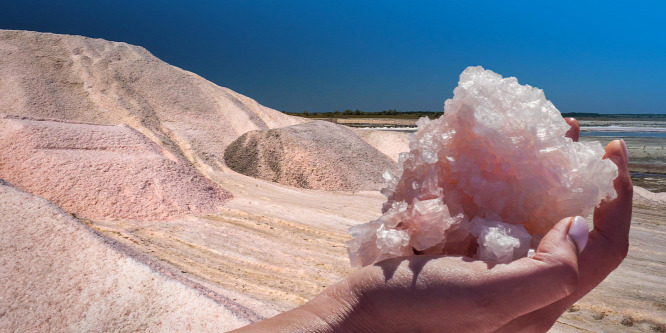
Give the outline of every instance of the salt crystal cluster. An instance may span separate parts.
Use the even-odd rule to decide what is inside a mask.
[[[617,168],[611,161],[602,159],[604,150],[599,142],[581,143],[564,137],[569,127],[553,104],[546,99],[542,90],[528,85],[520,85],[515,77],[504,78],[480,67],[468,67],[461,75],[453,98],[445,102],[444,115],[433,121],[423,117],[417,122],[418,130],[410,137],[410,151],[400,154],[398,174],[384,173],[388,186],[382,192],[389,198],[383,207],[383,215],[377,220],[349,228],[353,238],[347,244],[352,266],[365,266],[387,258],[418,254],[445,254],[468,255],[471,248],[476,250],[476,258],[492,263],[507,263],[527,255],[554,224],[563,218],[576,215],[585,216],[603,200],[615,197],[613,182],[617,175]]]

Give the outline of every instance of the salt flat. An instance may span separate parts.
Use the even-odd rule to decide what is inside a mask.
[[[4,174],[0,187],[0,267],[12,267],[0,272],[0,298],[13,300],[0,303],[0,330],[112,331],[117,330],[162,331],[170,329],[195,332],[228,330],[291,309],[352,272],[343,243],[349,239],[346,228],[378,218],[384,198],[378,191],[334,192],[296,188],[242,175],[226,167],[223,156],[226,146],[249,130],[264,130],[304,123],[303,119],[288,116],[261,105],[251,99],[163,62],[138,46],[81,37],[17,31],[0,31],[0,112],[8,117],[62,122],[74,128],[93,126],[100,135],[107,135],[106,128],[129,135],[144,154],[131,154],[130,164],[151,156],[161,163],[177,162],[231,195],[225,203],[187,213],[178,205],[177,214],[80,216],[64,204],[59,207],[44,193],[34,193],[18,181],[25,178],[13,162],[19,155],[0,150],[0,169],[14,168]],[[646,331],[662,329],[666,323],[666,289],[661,281],[666,274],[664,241],[666,237],[663,196],[637,191],[630,254],[623,264],[598,288],[561,317],[553,331]],[[406,133],[354,130],[357,135],[395,161],[398,153],[407,149]],[[62,163],[95,161],[95,156],[110,156],[102,149],[71,149],[49,151]],[[63,187],[78,185],[77,168],[44,167],[34,164],[46,178],[58,175]],[[169,205],[169,201],[150,200],[146,209]],[[97,195],[99,188],[90,185],[75,191]],[[638,146],[628,142],[631,155]],[[103,195],[93,204],[105,204]],[[88,160],[80,158],[85,154],[94,155]],[[119,180],[109,173],[105,179]]]

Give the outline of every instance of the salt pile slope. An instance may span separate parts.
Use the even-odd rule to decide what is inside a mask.
[[[225,146],[247,131],[287,126],[305,122],[300,118],[288,116],[259,104],[250,98],[214,84],[195,74],[170,65],[158,59],[144,48],[127,44],[76,36],[20,31],[0,30],[0,113],[109,125],[128,124],[176,155],[183,154],[198,166],[221,167],[223,163],[223,154]]]
[[[340,191],[378,190],[384,185],[382,174],[387,170],[395,170],[395,164],[387,157],[359,137],[350,128],[323,121],[316,121],[308,123],[270,130],[248,132],[229,145],[225,153],[226,164],[232,169],[242,174],[291,186],[309,189]]]
[[[66,332],[128,332],[132,331],[151,332],[167,331],[184,332],[222,332],[245,325],[257,319],[253,313],[225,299],[216,301],[203,295],[209,292],[201,288],[197,290],[153,270],[118,250],[119,246],[102,238],[50,202],[7,185],[0,180],[0,205],[3,213],[0,223],[0,278],[2,285],[0,293],[0,332],[43,332],[47,331]]]
[[[112,219],[157,220],[169,219],[184,215],[214,212],[230,195],[200,174],[188,163],[161,148],[136,131],[126,126],[95,125],[7,118],[0,117],[0,177],[25,190],[48,199],[67,211],[82,217],[97,220]]]
[[[387,176],[388,186],[383,192],[389,197],[383,208],[384,215],[378,220],[350,228],[354,239],[347,243],[353,265],[367,265],[386,258],[422,253],[447,253],[466,254],[471,240],[478,242],[477,257],[490,262],[505,263],[524,256],[553,225],[562,218],[578,215],[585,216],[604,199],[614,197],[613,181],[617,175],[617,168],[610,160],[602,160],[605,151],[598,142],[580,143],[564,137],[569,127],[553,104],[546,99],[542,90],[518,83],[517,78],[506,78],[480,67],[469,67],[462,73],[453,98],[445,101],[445,114],[434,122],[423,117],[418,123],[418,130],[410,140],[410,152],[401,154],[397,176]]]

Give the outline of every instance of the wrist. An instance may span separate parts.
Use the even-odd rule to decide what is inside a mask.
[[[377,332],[376,328],[370,321],[365,320],[371,316],[367,316],[361,309],[357,290],[350,282],[348,278],[326,289],[315,298],[299,307],[267,319],[239,329],[234,332],[300,332]]]
[[[355,285],[356,279],[352,278],[348,278],[326,289],[311,301],[297,309],[310,313],[314,317],[318,318],[322,328],[321,332],[377,332],[376,323],[370,318],[374,318],[364,308],[361,298],[362,297],[359,286]]]

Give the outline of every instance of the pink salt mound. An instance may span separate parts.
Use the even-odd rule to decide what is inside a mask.
[[[20,119],[0,118],[0,178],[31,193],[44,197],[69,212],[79,216],[96,220],[111,219],[123,219],[146,220],[168,219],[189,214],[201,214],[214,211],[229,198],[229,194],[201,175],[188,164],[165,151],[138,132],[126,126],[109,126]]]
[[[308,121],[299,117],[292,117],[259,104],[252,99],[206,80],[195,74],[170,65],[159,59],[142,47],[87,37],[0,29],[0,112],[13,115],[106,125],[127,124],[174,154],[197,164],[201,171],[221,168],[224,147],[247,131],[293,125]]]
[[[562,218],[578,215],[585,216],[604,199],[615,197],[612,181],[617,177],[617,168],[611,161],[602,159],[605,151],[598,142],[582,143],[565,138],[568,126],[552,103],[546,99],[542,90],[518,83],[515,77],[506,78],[480,67],[469,67],[462,73],[453,98],[445,101],[445,115],[433,121],[423,117],[418,123],[418,130],[410,139],[410,151],[400,155],[398,175],[384,174],[389,186],[382,191],[388,198],[383,210],[384,215],[375,221],[353,227],[349,230],[354,238],[347,243],[352,265],[368,265],[387,258],[416,254],[466,254],[474,240],[478,245],[476,257],[492,263],[506,263],[526,255],[549,229]]]
[[[0,332],[222,332],[242,326],[259,319],[252,311],[231,300],[177,276],[155,263],[135,260],[131,251],[98,235],[52,203],[12,187],[0,180],[0,306]]]
[[[347,127],[323,121],[315,121],[276,129],[247,132],[228,146],[225,152],[225,162],[231,169],[245,175],[301,188],[335,191],[379,190],[383,185],[382,173],[386,170],[395,170],[394,162],[358,136]]]

